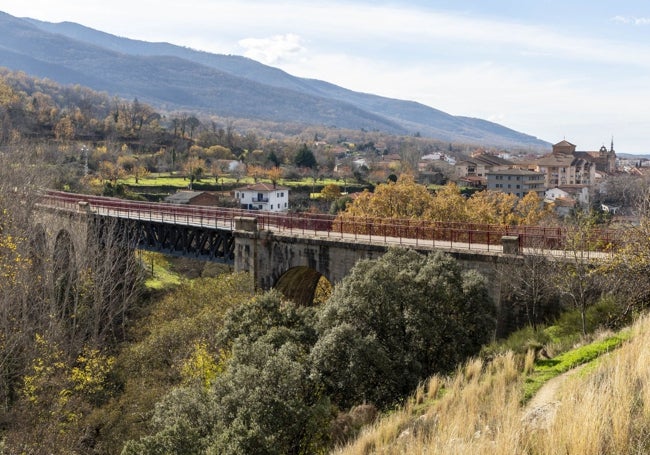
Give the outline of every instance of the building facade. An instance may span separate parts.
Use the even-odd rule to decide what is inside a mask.
[[[484,153],[475,155],[470,158],[456,162],[455,167],[456,178],[461,181],[474,182],[478,182],[483,186],[487,185],[487,173],[494,171],[498,171],[507,169],[511,167],[513,163],[502,158]]]
[[[543,173],[520,169],[507,169],[505,170],[493,171],[487,173],[487,189],[491,191],[497,191],[515,195],[520,198],[531,192],[535,192],[540,198],[544,198],[545,189],[544,185],[545,177]]]
[[[234,190],[235,196],[241,208],[251,210],[261,210],[277,212],[287,211],[289,207],[289,188],[287,187],[265,183],[259,183],[251,185]]]
[[[217,195],[209,192],[193,191],[189,191],[181,190],[165,198],[164,201],[169,203],[186,205],[207,206],[217,206],[219,202],[219,199]]]
[[[584,185],[589,186],[595,184],[595,179],[597,167],[594,159],[589,152],[576,152],[576,146],[565,140],[553,145],[553,150],[551,154],[542,157],[535,162],[535,170],[545,174],[545,185],[547,189],[568,185]]]

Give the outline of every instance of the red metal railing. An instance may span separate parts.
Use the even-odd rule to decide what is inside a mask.
[[[130,201],[114,198],[50,191],[43,196],[43,204],[76,211],[80,209],[80,203],[87,203],[90,209],[104,215],[177,224],[234,229],[234,220],[238,217],[254,217],[257,221],[258,229],[352,241],[364,241],[417,247],[430,245],[438,248],[490,250],[500,251],[503,236],[518,236],[520,249],[529,248],[548,250],[562,250],[566,247],[567,231],[560,227],[518,226],[427,221],[423,220],[350,217],[340,217],[322,214],[308,214],[278,213],[214,207],[187,206],[173,204]],[[614,230],[593,230],[584,249],[594,251],[613,251],[617,244]]]

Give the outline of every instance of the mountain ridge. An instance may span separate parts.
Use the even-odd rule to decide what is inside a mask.
[[[279,122],[291,122],[341,128],[377,130],[400,135],[418,134],[446,141],[505,147],[547,149],[551,144],[534,137],[486,120],[452,115],[417,102],[400,100],[349,90],[324,81],[295,77],[279,69],[267,66],[246,57],[209,53],[162,42],[153,43],[116,36],[71,22],[51,23],[28,18],[16,18],[0,11],[0,65],[68,84],[79,84],[123,98],[135,98],[166,110],[190,110],[227,117]]]

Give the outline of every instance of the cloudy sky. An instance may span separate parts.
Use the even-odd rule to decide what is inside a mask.
[[[496,0],[352,1],[175,0],[0,0],[0,10],[18,17],[29,17],[52,22],[71,21],[117,35],[150,41],[162,41],[218,53],[243,55],[299,76],[324,80],[353,90],[416,101],[446,112],[491,120],[551,142],[567,139],[581,150],[596,150],[613,139],[618,153],[650,153],[650,2],[646,0]]]

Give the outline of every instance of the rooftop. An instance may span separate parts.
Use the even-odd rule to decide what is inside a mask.
[[[536,176],[543,176],[543,173],[523,169],[515,168],[510,169],[502,170],[497,170],[486,173],[489,175],[505,175]]]
[[[189,191],[185,191],[181,190],[165,198],[165,202],[173,203],[178,204],[186,204],[196,197],[204,193],[205,192]]]
[[[238,191],[256,191],[269,192],[279,190],[289,190],[289,187],[277,185],[270,183],[258,183],[254,184],[248,185],[247,186],[235,189]]]

